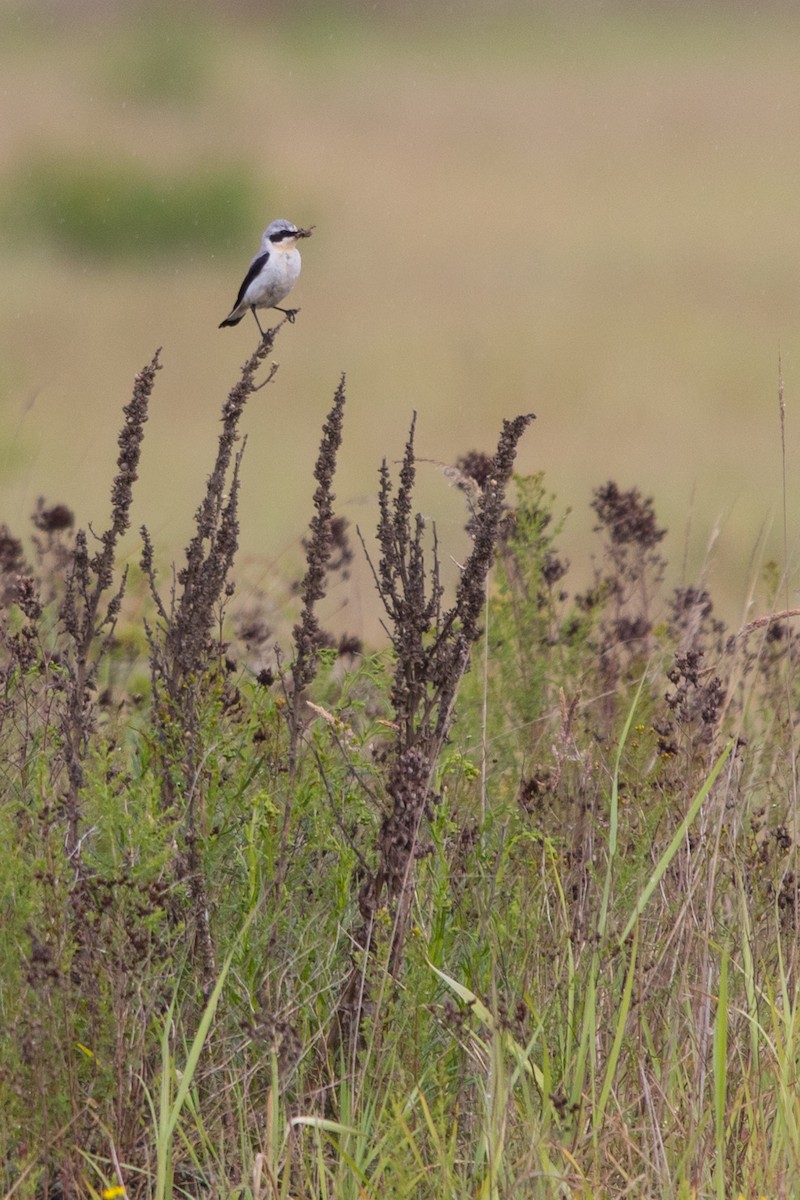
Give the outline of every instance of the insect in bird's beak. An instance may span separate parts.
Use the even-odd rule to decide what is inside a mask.
[[[315,224],[306,229],[302,228],[298,229],[296,237],[300,238],[306,238],[311,236],[314,229],[315,229]]]

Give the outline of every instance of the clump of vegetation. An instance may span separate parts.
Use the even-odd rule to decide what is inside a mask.
[[[265,625],[251,612],[233,640],[242,418],[251,394],[271,381],[276,326],[250,357],[224,403],[217,450],[185,558],[165,592],[148,531],[135,580],[115,564],[117,541],[129,526],[158,354],[137,376],[120,437],[109,527],[94,543],[63,505],[38,505],[30,544],[0,529],[0,829],[6,849],[0,869],[0,1181],[8,1197],[254,1197],[530,1197],[796,1195],[800,1174],[796,1116],[798,889],[795,755],[798,647],[790,612],[773,613],[729,634],[704,590],[664,591],[663,535],[651,500],[608,481],[593,494],[600,545],[592,588],[574,595],[542,478],[513,479],[514,456],[531,416],[505,422],[494,453],[468,452],[456,464],[472,546],[451,599],[440,584],[438,536],[413,509],[417,463],[413,422],[396,483],[386,462],[380,467],[374,578],[389,644],[376,652],[326,633],[318,609],[335,572],[345,576],[355,550],[335,503],[335,471],[345,429],[346,383],[340,379],[322,432],[298,612],[288,643],[265,665]]]
[[[199,248],[205,253],[230,250],[231,231],[252,225],[256,208],[254,180],[244,171],[228,165],[159,172],[134,161],[41,154],[20,167],[15,181],[11,182],[3,205],[7,222],[24,232],[68,252],[101,261],[128,261],[160,255],[183,254]]]

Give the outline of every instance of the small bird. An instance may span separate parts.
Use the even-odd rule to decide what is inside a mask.
[[[237,325],[249,309],[253,314],[262,337],[266,336],[256,313],[256,308],[275,308],[293,322],[299,310],[279,308],[279,302],[287,296],[298,279],[301,268],[301,258],[297,246],[298,239],[311,236],[314,226],[303,230],[287,220],[274,220],[263,234],[260,251],[252,261],[240,288],[234,305],[230,313],[221,323],[219,328]]]

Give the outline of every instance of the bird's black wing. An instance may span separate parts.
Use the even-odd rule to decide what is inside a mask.
[[[247,289],[256,276],[257,276],[266,264],[270,256],[270,252],[266,251],[253,260],[242,283],[233,308],[235,309],[241,303]]]

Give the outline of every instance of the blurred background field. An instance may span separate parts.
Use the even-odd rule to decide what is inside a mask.
[[[449,463],[468,450],[493,448],[502,418],[533,410],[538,419],[521,447],[520,471],[544,470],[559,509],[572,508],[562,541],[577,586],[590,578],[592,488],[610,478],[654,496],[676,582],[706,578],[730,622],[741,620],[751,584],[769,557],[784,562],[777,356],[782,355],[787,410],[788,554],[793,603],[798,527],[796,474],[800,455],[800,85],[800,13],[795,5],[456,1],[437,5],[342,4],[102,5],[4,1],[0,13],[3,120],[0,126],[0,404],[0,519],[20,532],[40,495],[72,505],[80,523],[104,527],[121,410],[135,374],[159,344],[164,348],[135,510],[166,561],[180,554],[211,463],[221,402],[254,344],[254,324],[218,331],[267,222],[277,216],[316,226],[293,299],[304,311],[277,341],[278,376],[245,415],[248,442],[243,477],[240,588],[270,588],[276,573],[291,573],[311,509],[311,474],[320,427],[342,370],[348,375],[348,413],[337,493],[345,516],[372,529],[377,465],[401,456],[412,410],[417,409],[419,456]],[[432,465],[419,493],[447,552],[464,553],[463,501]],[[357,572],[343,623],[356,633],[374,630],[373,600],[365,572]]]

